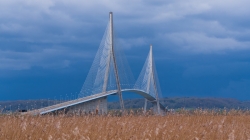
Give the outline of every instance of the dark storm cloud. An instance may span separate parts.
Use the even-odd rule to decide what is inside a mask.
[[[44,78],[53,81],[53,77],[60,77],[64,76],[67,81],[77,79],[75,85],[80,86],[73,90],[78,91],[85,77],[100,43],[108,21],[108,12],[113,11],[114,15],[115,32],[117,44],[123,48],[135,74],[137,76],[145,59],[150,44],[153,44],[156,64],[163,90],[164,96],[213,96],[217,95],[226,96],[226,92],[234,97],[243,89],[250,92],[249,88],[243,88],[249,83],[250,79],[248,72],[250,59],[249,55],[250,51],[250,33],[249,18],[250,12],[249,8],[250,2],[246,0],[224,0],[220,1],[214,0],[207,1],[193,0],[180,0],[176,1],[172,0],[167,1],[163,0],[150,1],[136,0],[123,1],[119,0],[84,1],[76,0],[69,1],[63,0],[50,0],[36,1],[24,0],[22,1],[16,0],[0,2],[0,77],[10,77],[14,75],[18,79],[19,75],[29,76],[29,74],[46,73]],[[69,87],[63,91],[58,87],[63,86],[58,83],[53,86],[55,92],[70,92]],[[15,90],[0,90],[9,94],[16,91]],[[31,76],[29,81],[32,83],[38,80]],[[23,90],[28,96],[33,91],[28,92]],[[68,73],[60,76],[59,72]],[[50,93],[50,87],[46,92]],[[34,86],[33,90],[39,87]],[[81,78],[76,76],[81,74]],[[242,97],[247,95],[242,93]],[[42,84],[46,85],[46,81]]]

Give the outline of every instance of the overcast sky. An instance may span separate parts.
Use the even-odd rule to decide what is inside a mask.
[[[156,66],[164,97],[216,97],[235,98],[243,100],[250,100],[250,13],[250,0],[211,0],[207,1],[199,0],[129,0],[125,1],[119,0],[94,0],[90,1],[76,0],[69,1],[65,0],[0,0],[0,100],[34,99],[45,98],[57,98],[61,95],[79,92],[84,82],[102,38],[108,21],[108,15],[111,10],[114,14],[115,38],[122,47],[136,79],[143,65],[149,50],[149,45],[152,43]]]

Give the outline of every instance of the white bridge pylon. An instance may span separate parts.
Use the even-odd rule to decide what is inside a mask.
[[[156,105],[156,109],[159,114],[160,114],[160,106],[159,97],[161,94],[161,92],[158,79],[157,73],[155,65],[153,58],[152,45],[150,45],[150,50],[144,65],[142,70],[135,84],[134,89],[136,89],[141,90],[155,98],[155,100],[153,101]],[[146,112],[147,104],[147,98],[145,98],[144,112]]]
[[[124,104],[123,100],[122,93],[126,91],[133,92],[142,95],[145,99],[145,104],[144,109],[146,112],[147,102],[149,101],[153,103],[154,109],[160,115],[160,111],[165,109],[163,105],[159,101],[159,97],[161,94],[160,85],[158,79],[157,73],[154,62],[152,48],[151,44],[149,53],[142,70],[136,82],[134,80],[133,75],[128,64],[119,47],[115,43],[114,37],[113,22],[113,15],[111,11],[109,14],[109,22],[99,48],[93,62],[85,81],[77,99],[39,109],[29,113],[34,114],[44,114],[67,108],[87,102],[105,97],[109,95],[113,95],[115,94],[119,96],[120,105],[122,110],[124,111]]]
[[[121,64],[120,64],[118,59],[120,58],[119,53],[115,47],[114,43],[113,28],[113,15],[111,11],[109,14],[109,22],[105,33],[95,58],[88,75],[85,81],[81,91],[80,90],[79,98],[85,97],[104,92],[111,90],[116,90],[120,100],[120,105],[122,110],[124,110],[124,106],[121,89],[121,79],[123,84],[128,84],[128,80],[127,79],[123,80],[120,75],[123,74],[123,73],[119,71],[120,67]]]

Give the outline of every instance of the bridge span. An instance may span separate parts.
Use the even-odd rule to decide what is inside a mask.
[[[104,97],[111,95],[117,94],[117,90],[113,90],[111,91],[100,93],[86,97],[80,98],[73,100],[68,101],[61,103],[50,106],[35,110],[27,112],[27,114],[34,115],[41,115],[51,113],[62,110],[62,111],[67,109],[67,108],[87,102]],[[133,92],[142,96],[150,102],[155,102],[156,104],[156,99],[152,96],[151,96],[144,91],[136,89],[123,89],[122,92]],[[165,110],[165,107],[161,104],[160,103],[160,108],[161,110]],[[77,111],[79,110],[74,110]]]

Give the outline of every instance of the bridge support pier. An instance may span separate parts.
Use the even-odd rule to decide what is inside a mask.
[[[145,97],[144,109],[144,113],[146,113],[147,109],[147,99]]]
[[[158,114],[158,107],[156,102],[152,102],[153,106],[153,112],[154,114]]]
[[[165,113],[166,115],[165,110],[160,109],[158,104],[157,101],[156,102],[152,102],[153,106],[153,108],[152,109],[154,114],[161,115],[165,115]]]
[[[107,114],[108,109],[107,108],[107,97],[104,97],[97,99],[82,103],[83,104],[80,104],[67,108],[66,111],[67,114],[75,114],[79,115],[90,114],[97,114],[101,115],[103,114]]]

